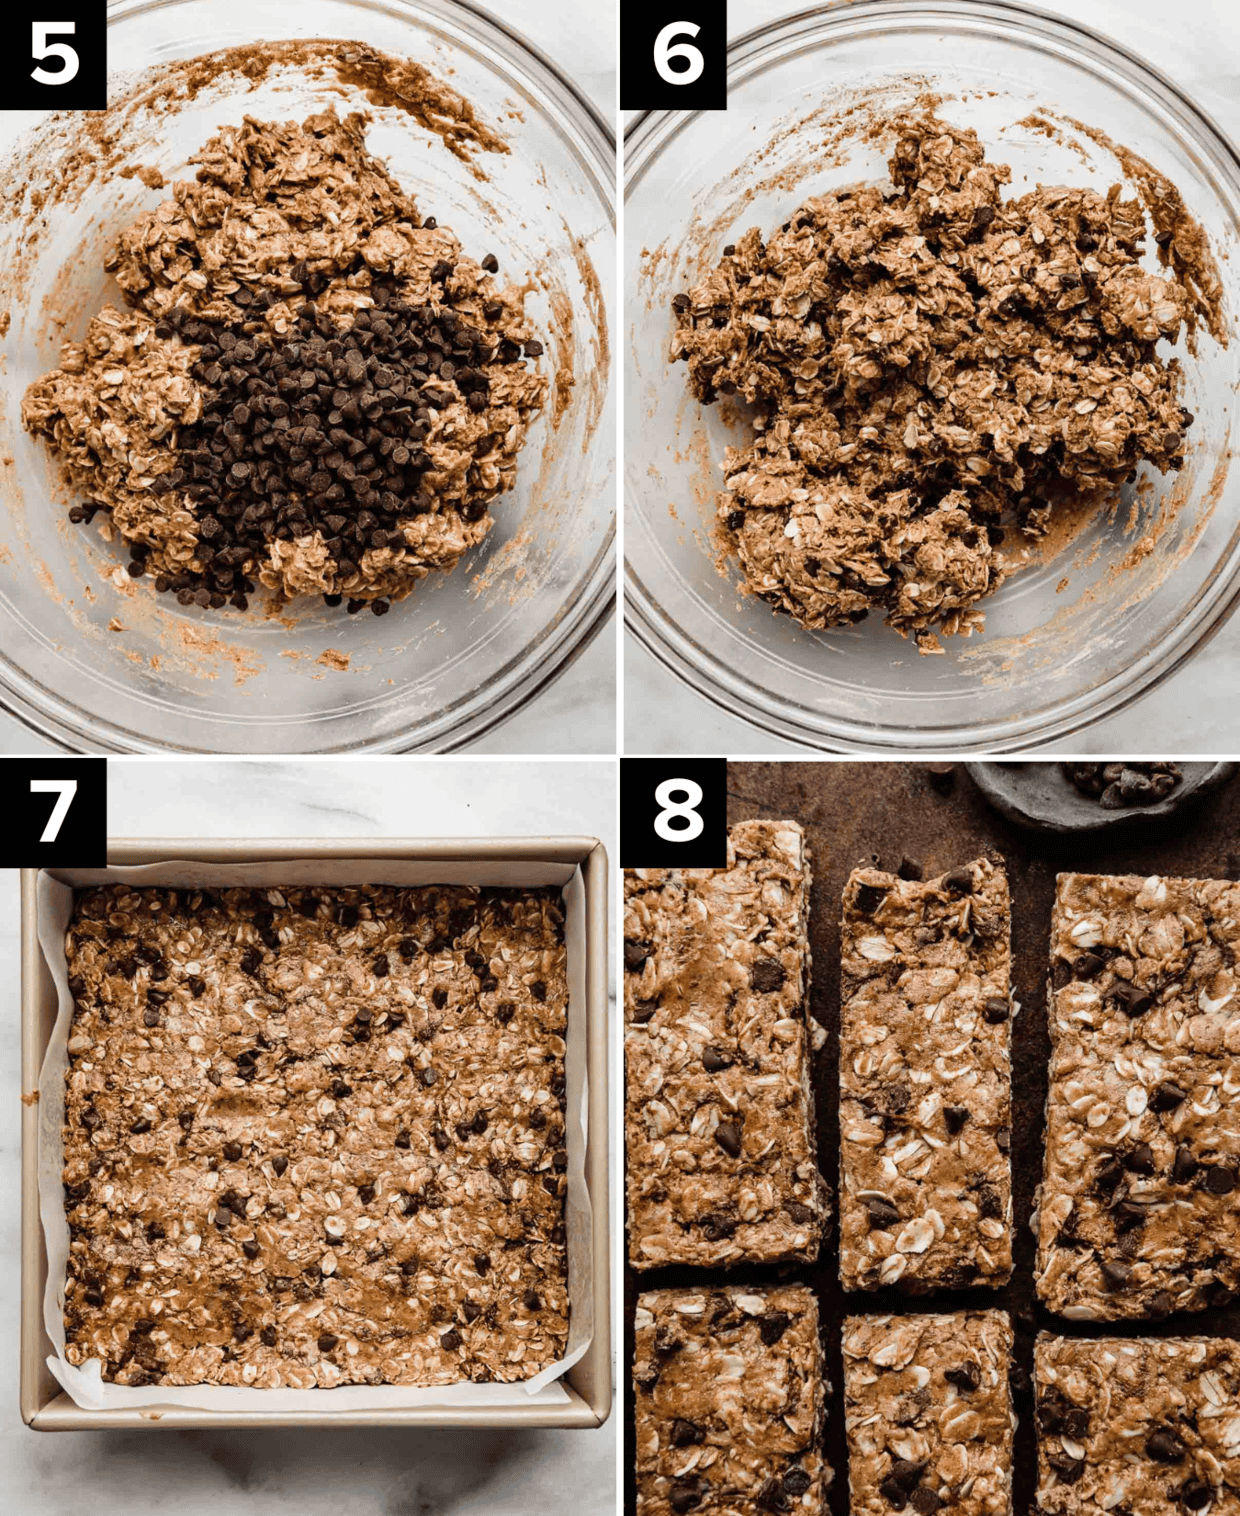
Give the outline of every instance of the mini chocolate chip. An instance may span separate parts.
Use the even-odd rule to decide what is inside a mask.
[[[159,1025],[159,1015],[157,1010],[149,1007],[143,1012],[143,1024],[150,1029]]]
[[[432,1001],[435,1008],[442,1010],[446,1005],[448,997],[448,991],[443,988],[436,988],[432,993]]]
[[[732,1066],[733,1060],[715,1045],[708,1045],[703,1052],[702,1059],[703,1067],[709,1072],[714,1073],[722,1071]]]
[[[272,1167],[277,1177],[282,1177],[289,1165],[289,1161],[287,1157],[283,1155],[278,1155],[272,1159]]]
[[[481,1308],[477,1303],[472,1300],[467,1299],[462,1302],[461,1310],[466,1324],[472,1324],[481,1315]]]
[[[252,1260],[257,1259],[260,1253],[260,1245],[255,1239],[247,1239],[242,1242],[242,1249],[246,1257]]]
[[[889,1229],[900,1221],[900,1214],[893,1204],[885,1199],[877,1197],[867,1197],[864,1203],[867,1209],[871,1227],[883,1230]]]
[[[979,1387],[981,1382],[981,1372],[978,1363],[971,1359],[966,1359],[958,1367],[944,1370],[944,1378],[963,1391],[971,1393]]]
[[[1140,1143],[1122,1157],[1123,1165],[1127,1170],[1144,1175],[1152,1175],[1155,1169],[1153,1149],[1148,1143]]]
[[[946,1127],[951,1135],[958,1135],[968,1121],[970,1114],[968,1108],[958,1107],[944,1107],[943,1111]]]
[[[1187,1454],[1187,1447],[1176,1432],[1170,1428],[1160,1427],[1149,1436],[1146,1443],[1146,1453],[1156,1461],[1169,1463],[1181,1461]]]
[[[962,867],[944,874],[942,881],[943,888],[954,893],[966,894],[974,892],[975,884],[972,869],[968,867]]]
[[[759,993],[771,993],[779,990],[785,982],[785,972],[781,963],[776,959],[764,958],[755,961],[750,970],[750,983],[753,990]]]
[[[814,1212],[808,1207],[796,1200],[784,1200],[782,1208],[794,1223],[801,1225],[808,1225],[814,1218]]]
[[[871,915],[875,913],[886,897],[888,893],[887,887],[882,887],[867,883],[863,883],[858,886],[855,901],[857,910],[865,915]]]
[[[394,1145],[399,1148],[408,1149],[411,1147],[411,1136],[408,1130],[402,1129],[397,1132],[394,1141]]]
[[[681,1447],[701,1444],[704,1440],[705,1434],[704,1430],[692,1421],[679,1418],[673,1418],[670,1436],[672,1446]]]
[[[717,1127],[714,1134],[715,1139],[719,1146],[732,1158],[737,1158],[741,1155],[742,1147],[741,1135],[738,1126],[733,1122],[721,1122]]]
[[[768,1312],[757,1319],[761,1339],[765,1345],[772,1346],[780,1341],[791,1322],[792,1318],[787,1312]]]
[[[236,1161],[240,1159],[243,1151],[242,1146],[239,1142],[233,1141],[229,1141],[224,1144],[223,1149],[223,1155],[227,1161]]]
[[[937,1493],[926,1486],[920,1485],[911,1491],[909,1498],[909,1503],[920,1516],[931,1516],[938,1511],[943,1502]]]
[[[1100,1261],[1100,1268],[1107,1289],[1112,1292],[1121,1292],[1126,1289],[1131,1279],[1132,1271],[1130,1266],[1121,1262],[1104,1259]]]
[[[1234,1169],[1222,1166],[1214,1166],[1207,1169],[1204,1182],[1206,1190],[1213,1194],[1219,1196],[1229,1195],[1235,1189],[1237,1175]]]
[[[910,882],[921,882],[924,877],[924,868],[920,863],[905,856],[901,861],[897,870],[897,877],[902,880]]]
[[[1197,1173],[1200,1166],[1189,1147],[1181,1144],[1177,1149],[1174,1161],[1172,1177],[1176,1184],[1185,1184],[1191,1181]]]
[[[151,1130],[151,1122],[145,1118],[139,1118],[130,1126],[129,1130],[131,1134],[143,1134]]]
[[[353,1094],[352,1087],[341,1079],[337,1078],[331,1083],[331,1091],[333,1096],[337,1099],[343,1099]]]
[[[376,977],[380,978],[387,977],[389,970],[389,960],[386,954],[378,954],[374,960],[372,965],[372,969]]]
[[[439,1338],[440,1346],[446,1351],[454,1351],[460,1348],[462,1344],[462,1339],[459,1333],[454,1329],[450,1329]]]
[[[1105,966],[1104,960],[1095,954],[1087,952],[1078,957],[1072,965],[1073,976],[1079,980],[1091,980],[1095,978],[1101,973]]]
[[[1085,1461],[1077,1459],[1058,1449],[1047,1450],[1047,1462],[1061,1483],[1074,1484],[1080,1480],[1085,1468]]]
[[[1165,1113],[1175,1109],[1187,1099],[1187,1093],[1172,1081],[1163,1081],[1154,1087],[1149,1099],[1149,1107],[1157,1113]]]
[[[1174,1302],[1170,1293],[1165,1290],[1160,1290],[1151,1297],[1146,1306],[1146,1314],[1155,1319],[1162,1319],[1170,1315],[1174,1307]]]
[[[260,1339],[263,1344],[268,1347],[275,1347],[277,1344],[277,1333],[275,1328],[271,1326],[265,1326],[260,1333]]]
[[[625,939],[624,946],[624,960],[626,971],[637,972],[641,970],[653,951],[652,945],[649,941]]]
[[[524,1292],[522,1299],[524,1307],[531,1312],[539,1312],[542,1308],[542,1302],[538,1293],[533,1289],[529,1289]]]
[[[371,1182],[358,1187],[358,1196],[361,1203],[365,1205],[372,1203],[375,1197],[375,1187]]]
[[[684,1513],[696,1507],[702,1501],[709,1487],[704,1481],[689,1477],[678,1477],[672,1481],[669,1497],[669,1502],[676,1516],[684,1516]]]
[[[547,988],[545,982],[541,980],[535,980],[529,986],[529,990],[533,998],[541,1002],[545,1002],[547,992]]]
[[[1123,981],[1118,981],[1112,986],[1111,994],[1122,1010],[1132,1019],[1140,1018],[1153,1007],[1153,996],[1146,991]]]
[[[1213,1500],[1213,1488],[1201,1478],[1194,1477],[1185,1481],[1177,1493],[1177,1498],[1189,1510],[1201,1510]]]
[[[318,1337],[317,1342],[318,1350],[323,1354],[328,1354],[337,1346],[338,1340],[337,1336],[330,1333],[323,1333]]]
[[[998,1025],[1008,1021],[1010,1017],[1010,1004],[1005,998],[991,997],[984,1002],[983,1011],[985,1019],[989,1024]]]
[[[794,1467],[784,1474],[783,1483],[785,1493],[794,1499],[798,1499],[810,1489],[812,1482],[810,1475],[802,1468]]]

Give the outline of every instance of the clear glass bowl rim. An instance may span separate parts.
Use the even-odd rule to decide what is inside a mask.
[[[1126,708],[1170,678],[1214,636],[1240,604],[1240,532],[1236,532],[1226,558],[1214,567],[1208,586],[1189,613],[1175,624],[1161,645],[1100,686],[1027,718],[928,731],[885,729],[802,709],[767,697],[765,691],[707,652],[652,599],[627,556],[624,565],[624,628],[666,670],[712,704],[768,735],[830,752],[903,751],[982,753],[1018,751],[1060,740]],[[985,24],[988,20],[1045,41],[1059,38],[1093,54],[1135,84],[1164,95],[1192,123],[1195,137],[1211,137],[1240,197],[1240,149],[1193,97],[1146,59],[1087,24],[1013,0],[850,0],[850,4],[812,6],[749,30],[728,44],[728,68],[730,81],[753,59],[816,23],[835,38],[846,37],[878,19],[907,16],[927,25],[939,17]],[[651,158],[665,149],[676,132],[663,130],[692,119],[696,112],[647,109],[634,118],[624,130],[624,199],[636,189]]]

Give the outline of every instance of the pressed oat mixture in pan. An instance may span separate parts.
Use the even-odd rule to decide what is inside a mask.
[[[861,621],[873,611],[926,652],[943,652],[937,633],[969,633],[984,624],[980,604],[1012,571],[997,552],[1007,534],[1044,535],[1058,495],[1095,493],[1101,510],[1144,461],[1164,472],[1182,467],[1192,415],[1181,406],[1181,366],[1158,350],[1192,324],[1200,303],[1170,230],[1157,233],[1167,268],[1161,276],[1142,267],[1147,222],[1141,199],[1084,188],[1041,186],[1017,198],[1001,198],[1011,170],[988,160],[977,135],[927,114],[903,120],[889,166],[894,191],[875,185],[812,197],[769,237],[751,227],[698,285],[676,296],[672,358],[686,360],[691,391],[703,403],[734,394],[758,407],[752,444],[726,450],[720,529],[751,590],[810,629]],[[1155,222],[1189,226],[1177,198]]]
[[[563,1356],[567,1339],[565,1086],[566,960],[560,891],[461,887],[184,891],[116,885],[79,892],[65,950],[75,1008],[68,1049],[63,1178],[71,1238],[65,1300],[66,1356],[74,1365],[100,1359],[104,1379],[129,1386],[211,1384],[289,1387],[525,1380]]]
[[[187,604],[245,609],[260,582],[280,602],[308,594],[382,614],[433,570],[449,570],[488,533],[490,503],[513,486],[518,455],[548,387],[529,362],[544,351],[523,313],[524,289],[504,278],[494,251],[477,260],[432,216],[425,216],[365,145],[366,116],[327,110],[300,123],[255,120],[224,128],[197,154],[197,178],[174,184],[170,198],[125,229],[106,258],[130,309],[105,306],[90,323],[84,341],[64,344],[59,367],[30,386],[21,405],[26,428],[47,438],[81,501],[69,516],[84,524],[102,514],[104,536],[119,534],[132,559],[129,570]]]

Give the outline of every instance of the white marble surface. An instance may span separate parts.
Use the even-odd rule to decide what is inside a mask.
[[[617,617],[613,614],[590,644],[566,670],[523,709],[470,747],[469,752],[492,754],[612,754],[616,749]],[[615,48],[616,0],[582,6],[574,0],[509,0],[490,6],[508,27],[523,35],[566,72],[608,121],[615,121],[617,80]],[[62,751],[27,728],[0,706],[0,754],[52,753]]]
[[[233,1510],[256,1516],[413,1516],[604,1516],[614,1510],[618,1416],[596,1431],[468,1432],[349,1431],[213,1432],[34,1433],[23,1426],[17,1408],[19,1149],[18,893],[16,871],[0,874],[0,968],[7,991],[0,1031],[0,1360],[0,1489],[7,1516],[76,1516],[86,1506],[97,1516],[217,1516]],[[616,857],[615,763],[611,760],[519,761],[450,758],[271,761],[122,760],[111,765],[109,829],[111,836],[371,837],[566,833],[596,835]],[[619,1151],[613,1146],[613,1200],[618,1194]]]
[[[1091,0],[1083,6],[1070,0],[1036,0],[1041,9],[1058,12],[1115,39],[1156,66],[1197,100],[1234,141],[1240,140],[1240,8],[1223,0],[1185,0],[1180,6],[1167,6],[1164,0]],[[1240,616],[1235,616],[1190,663],[1164,684],[1122,712],[1042,751],[1091,754],[1147,752],[1153,746],[1185,755],[1224,755],[1240,749],[1240,709],[1234,701],[1218,699],[1219,690],[1234,687],[1234,670],[1240,657]],[[806,752],[802,745],[773,738],[694,693],[628,636],[625,640],[624,739],[627,753],[719,753],[734,756]],[[796,0],[730,0],[729,35],[737,35],[785,13],[805,8]]]

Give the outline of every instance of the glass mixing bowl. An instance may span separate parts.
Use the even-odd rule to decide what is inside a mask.
[[[503,23],[454,0],[114,0],[109,7],[110,101],[130,93],[151,67],[261,40],[341,37],[417,60],[463,95],[510,142],[511,154],[478,153],[479,179],[432,133],[398,108],[369,102],[360,87],[282,67],[258,78],[202,72],[178,110],[136,109],[31,121],[31,113],[3,113],[1,185],[6,211],[0,231],[0,305],[9,312],[0,430],[4,510],[0,554],[0,701],[40,734],[74,751],[298,753],[445,750],[476,738],[541,690],[605,622],[614,599],[615,423],[608,381],[607,329],[614,260],[614,142],[609,128],[566,78]],[[516,490],[495,502],[493,530],[450,575],[433,574],[385,617],[347,616],[307,600],[271,617],[185,608],[143,583],[112,582],[126,558],[92,529],[69,524],[66,497],[47,448],[21,430],[19,404],[27,383],[56,364],[61,339],[81,337],[91,314],[120,293],[102,268],[103,252],[118,230],[169,192],[93,169],[116,159],[157,169],[168,182],[187,175],[189,157],[226,122],[303,117],[326,106],[374,113],[367,140],[424,210],[452,228],[475,257],[496,251],[504,274],[529,283],[528,309],[548,349],[544,369],[571,350],[577,380],[557,426],[546,407],[519,458]],[[63,171],[67,151],[85,148],[74,190],[31,218],[29,192]]]
[[[1115,520],[1096,516],[1072,541],[1032,562],[985,602],[986,632],[971,639],[945,638],[946,656],[923,656],[874,616],[857,628],[814,633],[740,591],[735,559],[720,574],[711,531],[725,445],[743,445],[752,428],[737,406],[700,406],[689,396],[684,365],[669,363],[670,299],[700,278],[744,228],[778,226],[808,196],[862,181],[885,183],[887,146],[838,132],[843,110],[906,105],[929,90],[940,94],[945,118],[976,129],[993,159],[1013,167],[1012,194],[1041,183],[1107,187],[1123,176],[1115,154],[1070,118],[1141,156],[1172,181],[1203,226],[1221,267],[1228,324],[1234,317],[1240,262],[1240,162],[1233,147],[1196,105],[1148,65],[1085,28],[1018,6],[967,1],[860,0],[799,14],[748,34],[729,47],[729,99],[724,113],[657,112],[640,116],[626,133],[625,308],[626,623],[648,651],[700,693],[772,734],[829,750],[1008,750],[1058,739],[1134,700],[1190,657],[1230,614],[1240,591],[1240,501],[1227,469],[1236,440],[1240,341],[1224,347],[1203,334],[1196,357],[1185,353],[1185,405],[1197,415],[1184,471],[1137,482]],[[1148,534],[1154,550],[1129,568],[1117,565]],[[1025,121],[1034,112],[1058,114],[1048,133]]]

